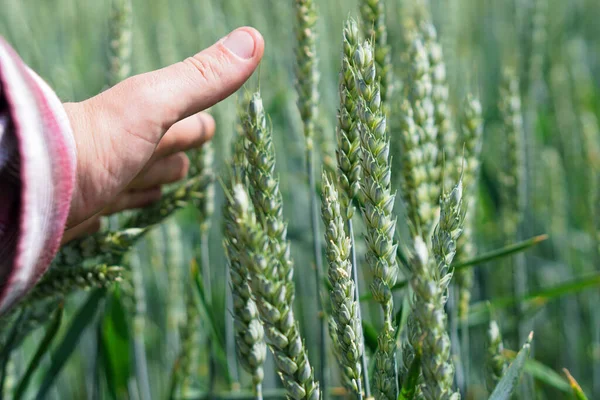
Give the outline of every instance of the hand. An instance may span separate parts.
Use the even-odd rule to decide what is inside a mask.
[[[63,242],[83,233],[95,230],[99,225],[98,215],[146,205],[160,198],[160,185],[181,179],[186,175],[189,162],[183,151],[200,145],[211,138],[215,130],[213,118],[202,111],[231,95],[249,78],[260,62],[264,51],[264,41],[256,30],[247,27],[237,29],[211,47],[181,62],[156,71],[135,76],[84,102],[64,104],[73,129],[77,152],[76,183]]]

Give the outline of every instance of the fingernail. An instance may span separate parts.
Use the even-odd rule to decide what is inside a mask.
[[[239,57],[245,59],[250,59],[254,55],[255,47],[255,42],[254,37],[250,33],[243,29],[238,29],[230,34],[223,43],[227,48]]]

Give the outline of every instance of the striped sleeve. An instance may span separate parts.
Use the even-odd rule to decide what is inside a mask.
[[[0,36],[0,314],[6,311],[30,290],[46,270],[59,247],[69,210],[75,179],[76,154],[74,140],[67,116],[61,103],[54,93],[42,79],[27,67],[12,48]]]

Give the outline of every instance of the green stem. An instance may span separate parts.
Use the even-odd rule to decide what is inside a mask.
[[[307,148],[306,153],[308,182],[309,188],[311,215],[311,221],[313,236],[313,244],[315,267],[315,275],[317,295],[317,307],[319,318],[320,345],[319,349],[320,369],[319,378],[321,390],[325,400],[327,397],[327,355],[326,346],[327,328],[325,321],[323,303],[321,293],[321,282],[323,282],[323,271],[319,222],[320,216],[319,203],[316,194],[312,189],[316,187],[316,183],[314,167],[314,150],[311,148]]]
[[[136,258],[131,260],[132,278],[132,282],[134,291],[135,305],[135,313],[133,318],[134,330],[133,342],[136,374],[141,400],[152,400],[147,367],[147,360],[145,346],[144,332],[146,305],[142,274],[140,270],[139,259]]]
[[[207,306],[212,310],[212,294],[210,280],[211,280],[210,269],[209,242],[208,230],[202,230],[200,241],[200,260],[201,264],[200,268],[202,272],[205,293]],[[206,344],[209,351],[209,394],[213,394],[216,380],[216,368],[215,355],[213,350],[211,337],[208,335]]]
[[[232,291],[229,290],[231,283],[230,276],[229,263],[226,263],[226,281],[227,279],[226,287],[227,289],[225,293],[226,298],[225,319],[226,356],[229,373],[231,377],[231,387],[238,389],[239,387],[239,373],[235,345],[234,319],[232,315],[233,303]]]
[[[351,252],[352,272],[355,288],[355,298],[356,300],[360,299],[359,281],[354,234],[352,218],[348,218],[347,225],[348,223],[348,232],[351,243]],[[361,347],[363,350],[361,355],[362,373],[364,380],[364,393],[366,398],[370,398],[371,396],[369,380],[368,365],[365,352],[364,339],[361,334],[360,343]],[[360,379],[357,383],[358,387],[358,394],[359,400],[362,400],[362,394],[361,383]],[[360,304],[359,302],[357,309],[357,314],[362,326],[362,313]]]

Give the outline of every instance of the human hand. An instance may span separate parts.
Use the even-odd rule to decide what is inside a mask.
[[[211,138],[215,129],[213,118],[202,111],[231,95],[249,78],[261,60],[264,50],[264,41],[256,30],[246,27],[237,29],[211,47],[181,62],[156,71],[135,76],[86,101],[64,105],[73,130],[77,152],[76,182],[63,243],[86,232],[95,231],[99,225],[98,215],[117,212],[129,208],[142,207],[160,198],[160,185],[182,179],[187,173],[189,162],[183,151],[200,145]]]

